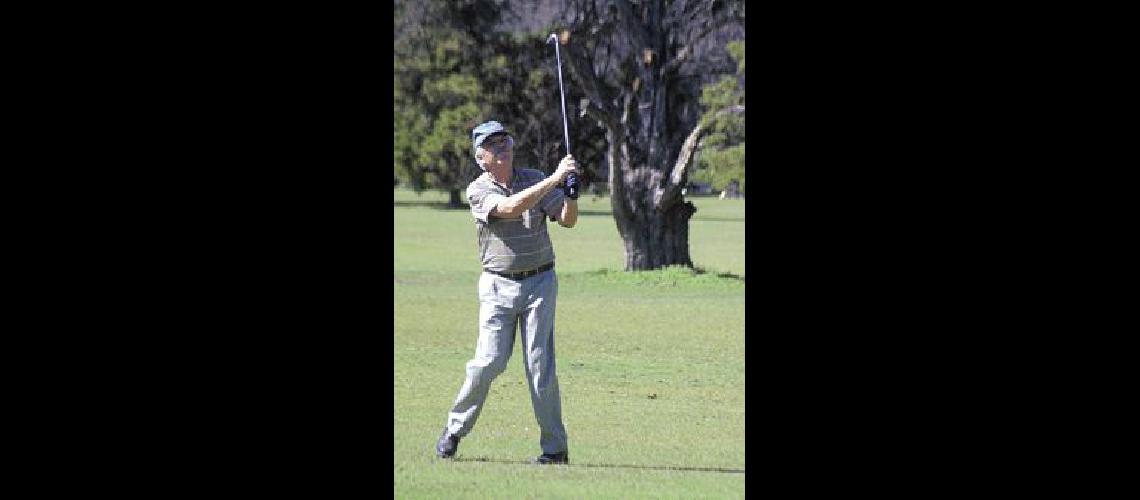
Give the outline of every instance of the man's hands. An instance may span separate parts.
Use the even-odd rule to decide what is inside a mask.
[[[564,182],[564,180],[567,174],[573,172],[577,172],[577,164],[572,155],[566,155],[560,162],[556,170],[552,175],[560,183]]]
[[[578,196],[578,185],[577,181],[571,182],[569,178],[572,174],[576,176],[577,172],[577,164],[572,155],[568,155],[562,159],[558,167],[553,175],[561,185],[564,192],[569,199],[576,200]]]
[[[552,176],[558,180],[558,182],[563,184],[562,188],[566,194],[566,199],[561,208],[559,213],[556,218],[561,226],[572,228],[576,224],[578,212],[576,200],[577,196],[576,189],[571,197],[571,191],[564,186],[567,175],[573,173],[577,173],[577,164],[572,155],[567,155],[561,161],[558,167]]]

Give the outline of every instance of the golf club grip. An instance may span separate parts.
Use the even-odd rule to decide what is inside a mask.
[[[579,195],[579,187],[577,173],[571,172],[565,176],[566,194],[570,199],[577,199]]]

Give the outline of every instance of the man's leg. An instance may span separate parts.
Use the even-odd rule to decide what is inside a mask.
[[[535,417],[541,432],[540,443],[543,453],[548,454],[567,452],[567,436],[562,420],[560,402],[560,393],[556,371],[554,332],[555,307],[557,292],[557,278],[552,270],[537,276],[528,282],[526,309],[520,317],[520,329],[526,352],[525,369]]]
[[[466,365],[467,376],[449,413],[446,433],[461,437],[466,436],[474,426],[481,411],[492,381],[504,370],[512,353],[517,314],[512,305],[510,285],[496,282],[497,277],[485,273],[480,279],[479,286],[480,303],[479,316],[479,334],[475,356]]]

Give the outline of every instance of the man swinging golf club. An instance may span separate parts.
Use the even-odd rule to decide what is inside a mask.
[[[570,229],[576,224],[578,213],[577,164],[571,155],[557,35],[553,34],[546,41],[555,43],[567,154],[549,178],[538,170],[513,167],[514,140],[498,121],[488,121],[474,128],[472,134],[475,159],[485,173],[467,186],[467,196],[477,229],[478,247],[483,269],[479,282],[479,332],[475,357],[466,364],[467,376],[449,413],[447,423],[435,447],[440,458],[453,458],[461,438],[471,431],[482,409],[492,380],[504,370],[512,352],[516,327],[520,330],[525,358],[524,367],[534,413],[540,432],[541,455],[532,460],[540,464],[568,464],[567,436],[562,420],[555,354],[554,323],[558,282],[554,270],[554,251],[547,231],[546,217]]]
[[[571,155],[566,155],[549,178],[539,170],[513,167],[512,159],[514,140],[498,121],[488,121],[476,127],[472,133],[475,158],[485,172],[468,185],[466,192],[477,230],[478,248],[483,270],[478,283],[479,299],[479,331],[475,355],[466,365],[466,378],[449,413],[446,425],[436,444],[436,454],[442,458],[453,458],[461,438],[472,430],[485,402],[491,382],[505,369],[513,349],[516,326],[520,332],[525,357],[524,366],[534,413],[540,432],[541,455],[532,462],[544,464],[568,463],[567,436],[561,417],[560,394],[555,362],[554,321],[558,282],[553,268],[555,257],[547,229],[546,218],[568,228],[575,226],[578,214],[577,193],[567,197],[560,183],[578,167]]]

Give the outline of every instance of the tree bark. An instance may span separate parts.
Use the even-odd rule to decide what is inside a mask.
[[[616,217],[619,231],[625,246],[625,271],[650,270],[672,265],[682,265],[688,267],[694,267],[689,252],[689,221],[696,210],[695,206],[690,202],[675,204],[664,212],[655,212],[650,209],[652,200],[643,198],[639,200],[628,199],[639,208],[623,218]]]
[[[689,251],[689,222],[697,208],[679,195],[667,206],[658,207],[657,200],[662,177],[662,170],[645,165],[635,166],[629,153],[633,148],[626,140],[619,142],[612,140],[617,133],[607,132],[611,139],[609,152],[611,204],[618,231],[624,243],[626,271],[650,270],[672,265],[693,266]]]

